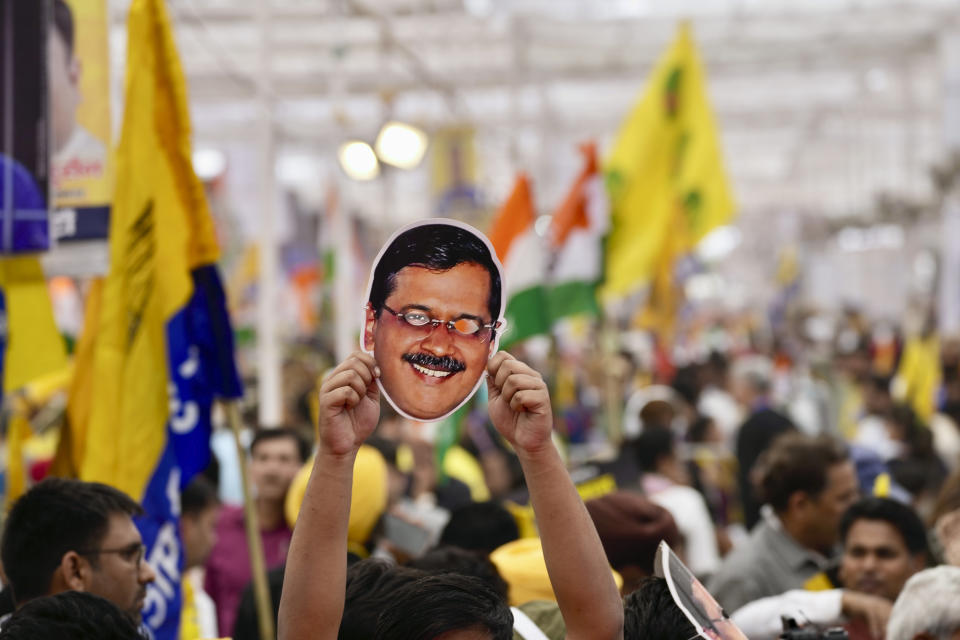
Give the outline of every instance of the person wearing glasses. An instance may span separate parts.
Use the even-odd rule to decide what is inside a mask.
[[[421,421],[439,420],[461,406],[479,386],[488,360],[496,350],[498,332],[504,328],[501,271],[487,242],[469,229],[444,222],[421,224],[399,233],[381,253],[372,273],[362,338],[364,351],[372,353],[381,371],[380,385],[389,401],[403,415]]]
[[[0,559],[17,608],[34,599],[67,591],[80,591],[99,596],[113,603],[136,623],[140,622],[148,584],[154,581],[155,573],[144,559],[145,547],[131,516],[142,514],[140,506],[122,492],[103,484],[56,478],[50,478],[39,483],[17,500],[7,517],[0,546]]]

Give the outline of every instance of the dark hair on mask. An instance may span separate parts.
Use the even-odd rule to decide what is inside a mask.
[[[337,640],[368,640],[374,636],[378,618],[387,607],[396,591],[403,586],[425,575],[422,571],[405,567],[398,567],[383,560],[367,559],[358,562],[348,568],[346,585],[345,605]]]
[[[492,640],[513,640],[513,615],[509,607],[494,590],[479,578],[449,573],[424,576],[399,588],[392,593],[387,605],[377,621],[374,640],[429,640],[447,632],[459,630],[478,629],[485,631]]]
[[[483,555],[453,546],[445,546],[432,549],[423,555],[408,562],[406,566],[423,571],[429,574],[451,573],[476,577],[482,580],[507,602],[509,585],[502,577],[497,568],[489,558]]]
[[[68,56],[72,56],[75,45],[75,30],[73,14],[70,8],[64,0],[53,0],[53,26],[63,40],[67,50]]]
[[[645,640],[655,638],[659,640],[687,640],[697,636],[697,631],[674,601],[665,579],[657,577],[648,577],[641,582],[637,589],[624,598],[624,640]]]
[[[310,455],[310,446],[306,439],[297,429],[290,427],[279,427],[275,428],[263,428],[257,429],[249,447],[251,457],[253,456],[256,448],[260,443],[277,439],[288,438],[294,441],[301,463],[306,462]]]
[[[908,551],[914,555],[928,552],[928,540],[926,530],[920,518],[912,508],[893,499],[878,497],[867,497],[853,504],[844,514],[840,523],[841,540],[845,543],[848,534],[853,525],[860,520],[884,521],[890,525],[899,532]]]
[[[96,549],[108,531],[110,518],[115,514],[133,516],[142,514],[140,506],[125,494],[114,488],[103,484],[58,478],[48,478],[33,487],[15,503],[6,520],[0,551],[0,556],[17,604],[48,594],[53,573],[65,554],[70,551],[81,553]],[[96,563],[96,558],[91,556],[91,563]]]
[[[472,551],[488,554],[503,545],[519,538],[519,529],[515,518],[507,509],[498,503],[490,501],[470,504],[454,510],[441,534],[439,544],[458,547]]]
[[[55,595],[38,598],[24,605],[5,621],[0,632],[0,640],[141,640],[143,636],[132,619],[115,605],[106,599],[85,592],[67,591]]]
[[[369,302],[377,318],[387,299],[396,288],[396,274],[405,267],[416,266],[435,271],[446,271],[462,263],[475,263],[486,269],[490,277],[490,290],[487,304],[491,322],[496,322],[501,312],[501,288],[500,273],[488,247],[480,238],[463,228],[447,224],[429,224],[411,228],[397,236],[381,256],[373,274]]]

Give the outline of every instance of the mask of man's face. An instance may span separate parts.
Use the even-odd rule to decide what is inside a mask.
[[[80,63],[60,33],[56,28],[51,28],[48,33],[47,46],[47,64],[50,93],[52,146],[54,152],[61,150],[69,140],[76,125],[75,112],[80,103],[79,83],[80,75]]]
[[[845,542],[840,572],[840,578],[845,588],[886,598],[892,601],[896,599],[908,578],[924,567],[923,554],[911,554],[899,530],[884,520],[861,519],[854,522],[849,528]]]
[[[411,418],[427,421],[439,419],[460,406],[476,389],[495,346],[492,325],[497,319],[491,318],[488,306],[491,288],[490,275],[486,268],[476,263],[464,262],[446,270],[438,271],[416,266],[405,267],[395,274],[393,289],[379,313],[370,307],[366,311],[363,348],[372,352],[381,370],[380,382],[385,393],[397,409]]]

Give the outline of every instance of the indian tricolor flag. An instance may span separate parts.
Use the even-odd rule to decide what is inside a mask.
[[[564,200],[553,215],[547,235],[551,250],[555,257],[549,280],[548,306],[552,320],[580,313],[598,313],[598,307],[595,292],[602,275],[602,239],[607,230],[609,218],[605,193],[598,169],[597,151],[593,142],[581,145],[580,150],[584,157],[584,166]]]
[[[551,324],[551,317],[547,307],[547,293],[544,286],[547,263],[546,250],[543,239],[535,233],[536,216],[528,178],[522,172],[517,178],[512,192],[499,211],[493,223],[489,237],[504,268],[507,305],[505,314],[507,326],[501,341],[503,347],[549,331]]]

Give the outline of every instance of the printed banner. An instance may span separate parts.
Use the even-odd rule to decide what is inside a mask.
[[[49,188],[47,132],[48,122],[47,97],[44,72],[47,55],[44,35],[48,20],[47,3],[6,1],[0,4],[0,253],[43,251],[49,248],[48,192]]]
[[[59,241],[106,239],[108,231],[110,202],[113,186],[113,168],[111,158],[111,132],[107,0],[53,0],[47,47],[51,121],[50,132],[54,212],[52,216],[53,235]]]

